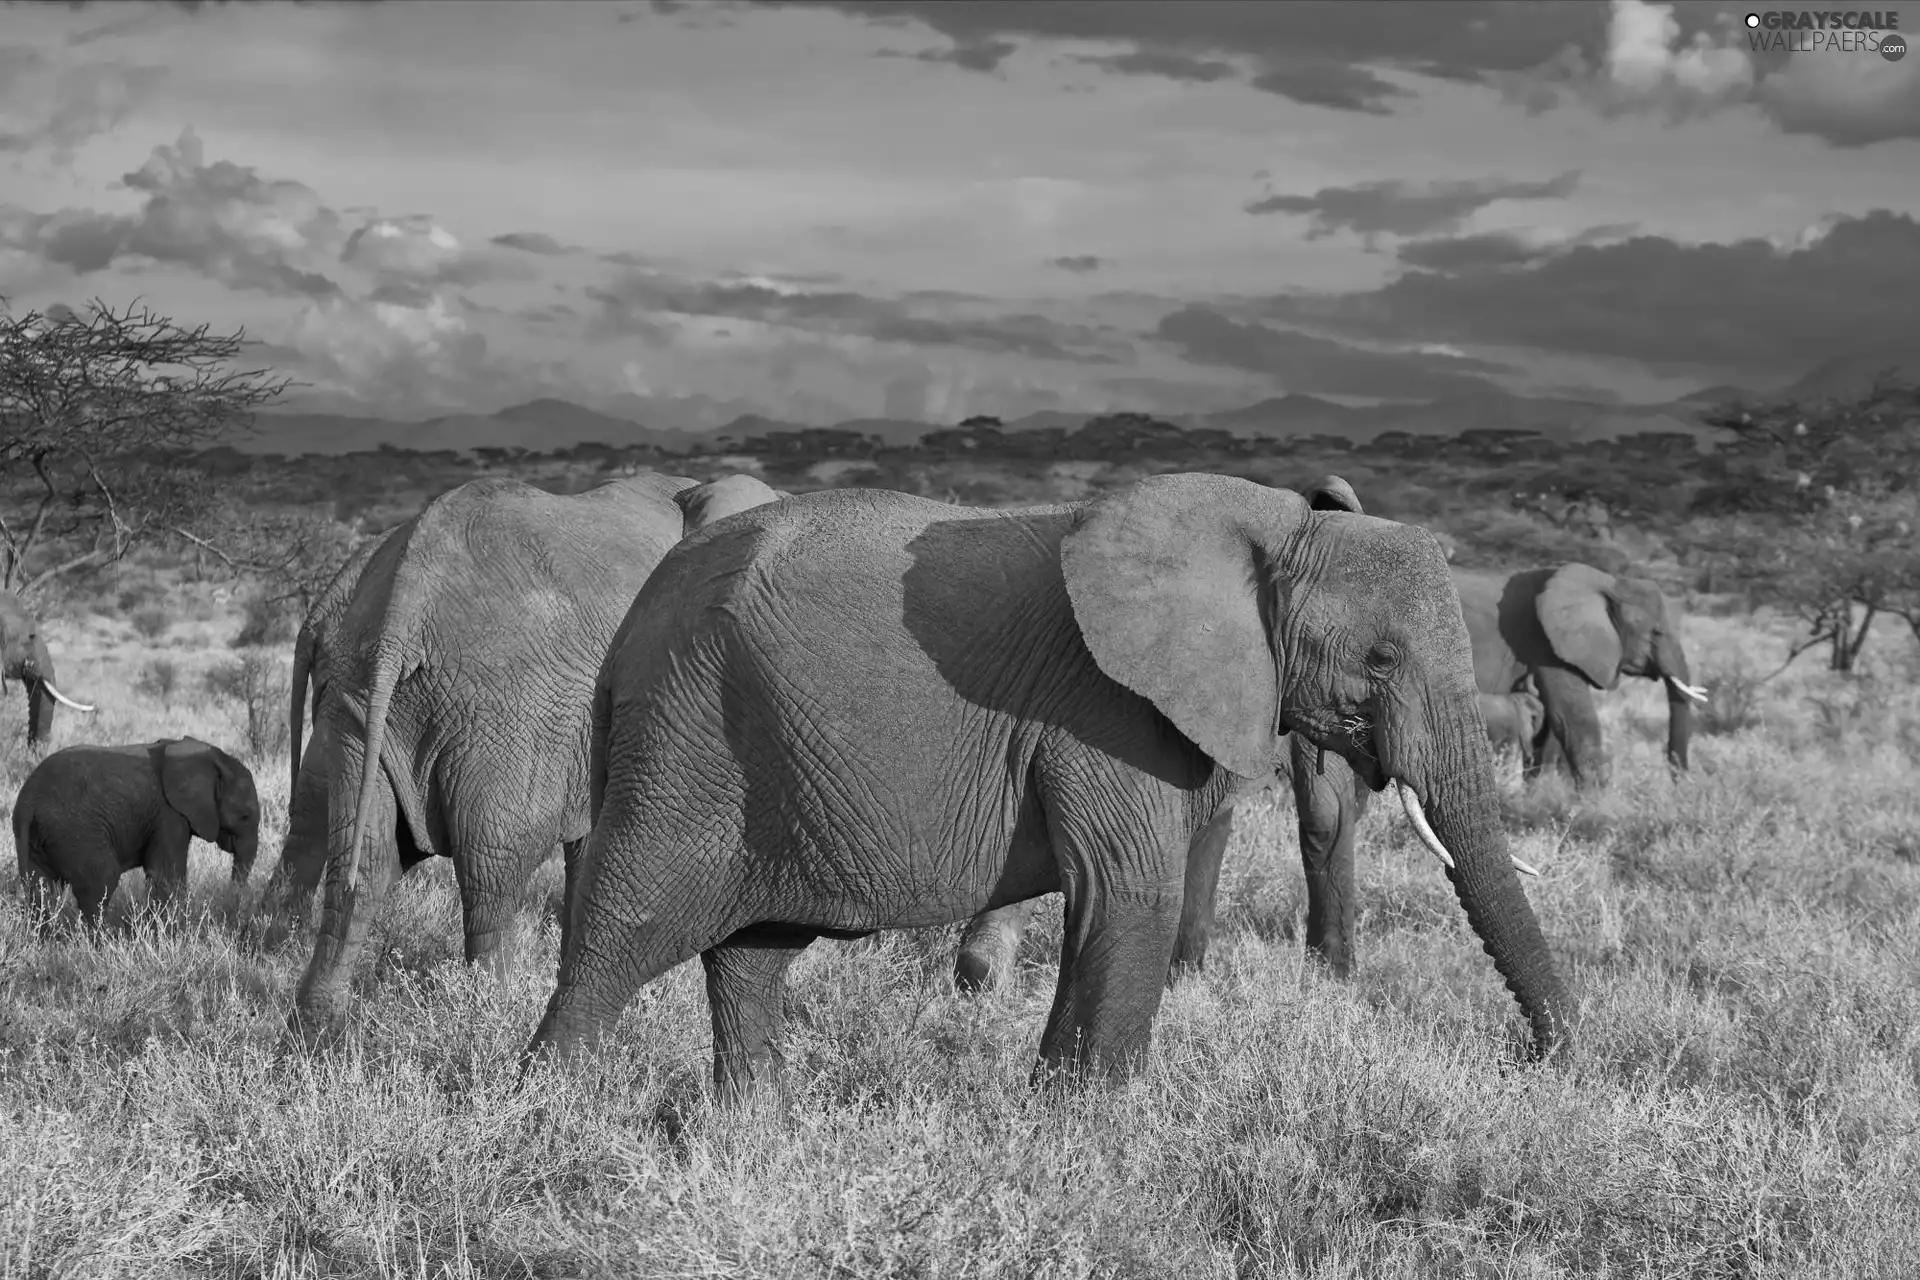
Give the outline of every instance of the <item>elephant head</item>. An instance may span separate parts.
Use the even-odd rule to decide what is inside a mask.
[[[1509,853],[1461,603],[1439,543],[1425,530],[1340,509],[1315,509],[1314,498],[1211,476],[1156,476],[1105,496],[1082,510],[1061,551],[1066,588],[1089,651],[1103,673],[1147,700],[1213,760],[1241,777],[1260,777],[1275,768],[1279,735],[1291,732],[1344,759],[1373,792],[1394,783],[1416,835],[1442,863],[1474,930],[1532,1023],[1537,1051],[1546,1053],[1566,1040],[1571,1007]]]
[[[83,713],[91,713],[95,708],[69,699],[55,685],[54,663],[37,619],[17,594],[0,591],[0,690],[10,680],[20,680],[26,688],[29,715],[28,734],[30,744],[41,744],[50,734],[56,702]]]
[[[790,497],[788,493],[772,488],[753,476],[737,473],[681,490],[673,495],[673,500],[683,513],[685,536],[738,512]]]
[[[1707,690],[1692,684],[1678,622],[1656,583],[1640,578],[1615,576],[1583,563],[1569,563],[1548,575],[1534,603],[1540,625],[1556,657],[1598,689],[1613,690],[1623,675],[1662,680],[1669,705],[1668,762],[1678,770],[1687,769],[1693,703],[1707,701]]]
[[[244,764],[226,752],[203,741],[188,737],[169,743],[164,750],[160,767],[162,791],[167,805],[185,818],[196,837],[214,844],[233,856],[233,882],[244,884],[258,852],[259,805],[253,776]]]

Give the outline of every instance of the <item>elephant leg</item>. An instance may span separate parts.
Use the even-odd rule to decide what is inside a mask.
[[[1180,922],[1186,856],[1193,829],[1179,830],[1178,812],[1187,797],[1153,793],[1136,796],[1133,804],[1118,803],[1110,779],[1083,805],[1065,801],[1075,811],[1053,810],[1049,824],[1065,900],[1065,926],[1056,996],[1043,1034],[1033,1084],[1092,1075],[1116,1077],[1129,1073],[1148,1046]],[[1093,848],[1095,840],[1121,847]]]
[[[1189,847],[1185,871],[1181,913],[1167,980],[1168,986],[1185,973],[1202,971],[1215,919],[1216,897],[1223,858],[1232,833],[1238,794],[1228,796],[1212,818],[1194,837]]]
[[[81,920],[89,934],[97,936],[101,926],[101,912],[103,907],[111,898],[118,885],[120,875],[116,872],[107,877],[81,877],[72,882],[75,900]]]
[[[395,831],[396,811],[391,790],[377,789],[364,847],[360,850],[357,883],[348,888],[349,852],[343,849],[330,858],[324,888],[322,918],[312,957],[300,983],[289,1022],[290,1029],[305,1038],[328,1037],[342,1029],[349,1000],[353,971],[365,946],[370,926],[398,872],[398,843]]]
[[[1292,749],[1293,784],[1299,822],[1299,842],[1307,893],[1306,947],[1310,955],[1318,956],[1337,977],[1346,978],[1352,972],[1357,909],[1354,870],[1354,836],[1370,794],[1344,759],[1330,752],[1321,760],[1319,751],[1294,734]]]
[[[22,888],[29,920],[37,934],[43,938],[51,937],[59,918],[62,899],[67,887],[65,883],[38,866],[28,865],[21,869]]]
[[[572,930],[581,860],[588,840],[584,837],[563,842],[562,849],[564,876],[562,902],[559,921],[560,943],[560,957],[564,964]]]
[[[784,1061],[778,1046],[784,1030],[786,977],[792,963],[815,938],[813,932],[782,925],[762,924],[742,929],[701,953],[712,1020],[716,1098],[727,1103],[743,1103],[758,1086],[771,1088],[782,1107],[787,1101]]]
[[[510,955],[506,943],[510,935],[515,902],[535,863],[516,849],[470,842],[455,847],[455,876],[462,904],[465,963],[480,966],[491,976],[500,980],[507,976]],[[539,846],[545,851],[550,843]]]
[[[979,913],[972,918],[961,939],[955,960],[954,981],[957,990],[964,992],[996,989],[1009,980],[1012,974],[1020,940],[1038,905],[1038,899],[1034,898]]]
[[[1555,748],[1564,752],[1566,764],[1578,787],[1604,787],[1608,781],[1609,768],[1605,757],[1598,711],[1591,688],[1579,674],[1569,670],[1543,667],[1535,672],[1535,680],[1545,711],[1543,727],[1550,744],[1542,745],[1542,766],[1553,763]]]
[[[170,916],[176,904],[183,898],[187,883],[188,857],[191,836],[181,836],[157,830],[149,841],[143,854],[142,864],[147,878],[149,909],[157,916]]]

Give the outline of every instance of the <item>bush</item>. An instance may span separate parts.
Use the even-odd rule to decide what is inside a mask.
[[[287,602],[271,600],[261,595],[256,594],[248,597],[243,607],[243,622],[232,643],[233,648],[245,648],[267,645],[289,644],[294,640],[298,624]]]
[[[1701,733],[1712,736],[1732,734],[1756,725],[1761,719],[1759,708],[1760,681],[1742,666],[1716,674],[1706,674],[1701,677],[1710,692],[1710,701],[1694,709],[1694,723]]]
[[[147,607],[139,610],[132,614],[129,620],[137,634],[150,641],[159,639],[169,629],[171,622],[165,610],[157,607]]]
[[[249,755],[256,760],[263,758],[287,738],[290,730],[288,719],[289,678],[275,658],[265,651],[256,649],[209,670],[204,678],[205,689],[216,699],[236,704],[243,720]]]
[[[179,674],[177,665],[172,659],[160,658],[147,663],[136,685],[136,691],[165,703],[170,702],[177,688]]]

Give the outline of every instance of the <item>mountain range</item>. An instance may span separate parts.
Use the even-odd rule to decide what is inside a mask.
[[[1568,443],[1640,434],[1679,433],[1710,441],[1723,433],[1700,423],[1701,411],[1734,400],[1810,399],[1863,392],[1889,367],[1920,381],[1920,358],[1842,356],[1822,362],[1789,387],[1763,395],[1725,384],[1708,387],[1667,403],[1636,405],[1568,397],[1518,396],[1489,384],[1484,390],[1423,402],[1350,406],[1295,392],[1236,409],[1201,415],[1154,415],[1186,429],[1222,429],[1237,436],[1282,439],[1323,434],[1362,443],[1388,431],[1447,437],[1472,429],[1530,430]],[[649,446],[674,453],[783,432],[835,430],[875,436],[891,447],[906,446],[950,425],[888,418],[848,420],[826,428],[745,412],[719,428],[706,431],[654,426],[556,398],[543,398],[488,414],[457,413],[411,422],[333,413],[270,411],[256,414],[252,431],[236,433],[222,441],[239,452],[288,456],[344,454],[387,447],[422,452],[500,448],[546,453],[591,443],[617,447]],[[1071,431],[1099,414],[1047,410],[1003,423],[1003,431],[1018,432],[1059,427]]]

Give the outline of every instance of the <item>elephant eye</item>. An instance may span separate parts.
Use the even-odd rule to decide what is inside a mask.
[[[1366,662],[1369,668],[1376,673],[1389,672],[1399,664],[1400,654],[1397,645],[1389,641],[1382,641],[1375,644],[1367,653]]]

